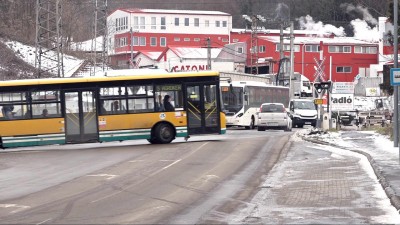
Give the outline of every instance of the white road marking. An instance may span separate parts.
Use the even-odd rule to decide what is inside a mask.
[[[114,178],[118,176],[119,175],[105,174],[95,174],[93,175],[88,175],[86,176],[99,177],[108,177],[105,179],[109,180]]]
[[[145,160],[133,160],[128,162],[130,162],[130,163],[143,162]]]
[[[23,210],[30,208],[30,206],[21,205],[13,204],[0,204],[0,208],[18,208],[10,212],[12,213],[16,213]]]
[[[183,159],[179,159],[168,165],[162,168],[161,169],[154,172],[148,176],[147,176],[141,180],[136,183],[140,183],[153,176],[176,164],[184,159],[185,159],[189,157],[193,154],[199,150],[207,144],[210,142],[205,142],[207,143],[204,143],[196,149],[189,154],[184,157]],[[118,194],[124,191],[125,190],[122,190],[115,192],[111,194],[98,199],[91,202],[91,203],[95,203],[97,202],[113,196]]]
[[[36,224],[37,225],[43,224],[51,220],[53,218],[50,218],[48,219]]]

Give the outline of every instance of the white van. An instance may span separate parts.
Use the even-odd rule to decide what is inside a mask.
[[[317,107],[312,99],[291,99],[289,103],[289,108],[291,116],[292,122],[292,126],[301,128],[306,124],[308,124],[314,127],[316,127],[317,121],[317,116],[318,114]]]

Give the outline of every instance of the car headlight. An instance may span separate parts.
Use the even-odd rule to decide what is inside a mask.
[[[294,116],[301,116],[300,113],[294,112],[296,113],[293,113]]]

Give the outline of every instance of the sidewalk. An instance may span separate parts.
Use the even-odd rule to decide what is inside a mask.
[[[376,150],[378,142],[383,142],[384,138],[371,132],[361,132],[360,131],[323,133],[308,134],[313,130],[302,129],[293,135],[292,144],[284,160],[277,164],[265,179],[258,192],[249,202],[243,203],[243,208],[225,221],[230,224],[380,224],[400,224],[398,197],[394,191],[399,191],[400,171],[398,160],[398,155],[392,152],[388,154],[386,149]],[[388,155],[393,155],[389,159]]]

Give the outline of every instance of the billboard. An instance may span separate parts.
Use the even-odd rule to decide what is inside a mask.
[[[332,93],[335,94],[353,94],[354,92],[354,83],[352,82],[333,82],[332,85]]]
[[[369,97],[379,97],[380,95],[380,88],[378,87],[374,87],[376,88],[365,88],[366,90],[366,96]]]
[[[354,94],[331,94],[330,97],[330,109],[333,111],[350,111],[354,110]]]

